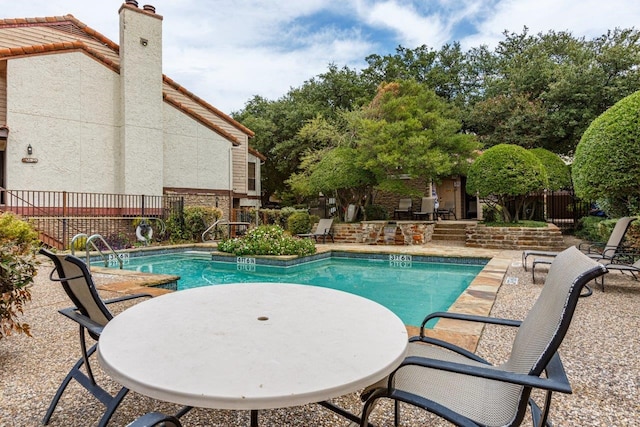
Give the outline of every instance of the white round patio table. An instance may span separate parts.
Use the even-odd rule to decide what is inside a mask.
[[[255,410],[286,407],[318,402],[354,392],[383,378],[393,371],[403,360],[407,346],[407,331],[402,321],[392,312],[376,302],[345,292],[314,286],[277,283],[244,283],[210,286],[174,292],[142,302],[124,311],[109,322],[102,333],[98,344],[98,358],[103,369],[116,381],[134,391],[161,400],[196,407]]]

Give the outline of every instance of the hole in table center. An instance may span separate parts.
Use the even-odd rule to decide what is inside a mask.
[[[269,317],[267,316],[260,316],[256,319],[260,321],[265,321],[269,320]]]

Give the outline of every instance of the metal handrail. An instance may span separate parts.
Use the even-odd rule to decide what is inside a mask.
[[[106,268],[109,264],[109,259],[103,252],[100,248],[99,249],[93,241],[97,239],[101,241],[109,251],[111,253],[112,253],[117,260],[119,264],[119,268],[123,270],[123,262],[118,254],[107,242],[100,234],[96,234],[89,236],[84,233],[80,233],[75,235],[72,239],[70,246],[72,255],[75,255],[75,246],[74,244],[76,240],[83,237],[86,238],[85,248],[86,252],[86,263],[88,268],[90,268],[90,244],[94,250],[98,252],[104,261]]]
[[[224,219],[220,219],[216,221],[202,233],[201,238],[203,242],[206,242],[205,238],[206,234],[210,232],[213,229],[219,224],[224,224],[229,222],[228,220]],[[215,240],[215,236],[214,234],[214,239],[212,240]]]

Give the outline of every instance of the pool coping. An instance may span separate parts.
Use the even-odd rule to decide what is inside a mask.
[[[466,289],[446,311],[485,316],[490,314],[499,289],[502,284],[508,268],[514,260],[518,258],[521,251],[507,250],[491,250],[461,247],[431,246],[410,246],[335,244],[323,244],[317,246],[316,259],[331,256],[331,252],[368,255],[373,254],[396,254],[409,255],[426,259],[438,259],[445,258],[449,261],[457,259],[462,263],[469,258],[479,258],[488,260],[482,269]],[[157,295],[172,291],[158,287],[179,280],[178,276],[152,274],[99,266],[94,265],[90,266],[94,272],[116,276],[122,276],[124,280],[97,286],[101,290],[127,294],[142,292]],[[484,327],[481,323],[447,319],[440,319],[432,329],[426,329],[427,335],[457,344],[471,351],[475,351]],[[158,248],[146,248],[140,251],[127,251],[130,255],[140,253],[145,255],[181,252],[192,250],[211,253],[215,251],[215,245],[207,244],[197,244]],[[420,327],[407,325],[409,336],[417,335]],[[288,262],[297,257],[279,257]]]

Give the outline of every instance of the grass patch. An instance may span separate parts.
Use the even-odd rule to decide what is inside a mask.
[[[549,226],[546,222],[542,221],[523,220],[516,222],[496,222],[498,221],[490,222],[483,222],[484,225],[488,227],[514,227],[537,228],[541,228]]]

